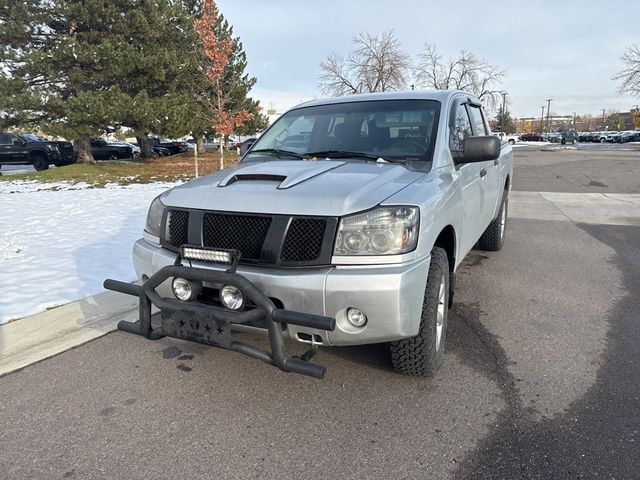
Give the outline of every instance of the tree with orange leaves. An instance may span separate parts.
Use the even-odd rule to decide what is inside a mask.
[[[234,53],[234,47],[240,43],[230,35],[230,29],[226,21],[222,22],[214,0],[204,0],[202,15],[194,22],[194,26],[200,40],[202,48],[202,69],[206,80],[204,88],[196,93],[197,100],[204,106],[210,125],[220,138],[220,169],[224,168],[224,149],[225,139],[253,118],[254,114],[246,108],[245,102],[238,102],[238,93],[243,94],[243,100],[256,79],[249,79],[245,76],[229,75],[230,61]],[[256,110],[257,105],[255,101],[252,105]]]

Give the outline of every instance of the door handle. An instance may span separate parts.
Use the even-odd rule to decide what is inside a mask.
[[[487,173],[486,169],[483,168],[480,172],[480,177],[483,177],[487,175]]]

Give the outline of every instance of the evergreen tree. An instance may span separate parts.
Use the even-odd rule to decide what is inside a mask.
[[[133,0],[115,0],[108,2],[97,0],[70,2],[59,0],[35,0],[25,3],[8,0],[0,0],[0,60],[4,67],[3,88],[18,88],[24,94],[4,99],[1,107],[14,120],[28,123],[44,128],[50,133],[78,139],[79,161],[93,161],[88,145],[88,138],[102,133],[105,127],[111,125],[122,102],[122,93],[111,86],[111,79],[119,74],[118,53],[126,37],[121,29],[120,13],[131,9]]]
[[[192,25],[193,19],[179,3],[168,0],[33,0],[27,5],[10,0],[0,0],[0,60],[4,66],[4,75],[0,81],[0,93],[8,92],[0,105],[4,124],[29,124],[43,129],[50,133],[76,140],[79,161],[93,161],[87,140],[123,125],[131,127],[137,136],[145,136],[152,131],[161,134],[186,134],[189,120],[189,102],[194,103],[193,97],[184,85],[185,77],[195,75],[194,53],[196,38]]]

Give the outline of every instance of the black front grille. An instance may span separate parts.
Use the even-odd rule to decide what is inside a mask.
[[[242,259],[259,260],[263,245],[272,220],[272,217],[241,215],[226,215],[214,213],[205,213],[203,219],[203,245],[207,247],[240,250]]]
[[[168,221],[169,243],[177,247],[188,243],[188,234],[189,212],[182,210],[170,210],[168,216],[167,223]]]
[[[326,219],[294,218],[291,222],[285,240],[281,255],[281,259],[286,262],[308,262],[318,259],[321,253],[323,239],[325,233],[326,223]]]

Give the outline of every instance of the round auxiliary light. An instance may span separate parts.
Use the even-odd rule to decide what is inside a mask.
[[[363,312],[356,308],[349,308],[346,315],[349,323],[355,327],[363,327],[367,322],[367,317]]]
[[[219,297],[222,304],[226,307],[232,310],[238,310],[243,306],[244,300],[242,293],[237,287],[229,285],[224,285],[220,291]]]
[[[181,301],[188,301],[194,299],[197,295],[197,291],[195,285],[183,278],[175,277],[172,283],[172,287],[174,295]]]

